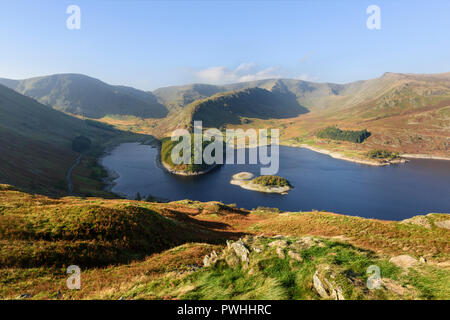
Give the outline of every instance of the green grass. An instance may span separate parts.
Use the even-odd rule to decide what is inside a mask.
[[[57,298],[57,291],[62,289],[65,299],[73,298],[188,299],[320,299],[311,282],[315,272],[341,287],[346,299],[449,299],[450,278],[448,268],[435,263],[448,261],[447,246],[448,230],[434,226],[434,222],[449,219],[446,214],[431,214],[424,217],[433,225],[430,230],[422,226],[344,216],[320,212],[300,213],[281,213],[269,208],[260,208],[253,213],[243,212],[217,202],[204,203],[187,200],[161,204],[138,201],[70,197],[59,199],[24,193],[8,185],[0,185],[0,297],[16,297],[23,292],[31,292],[34,299]],[[250,248],[250,262],[247,269],[240,264],[230,267],[224,260],[211,267],[200,268],[204,256],[214,250],[220,254],[225,239],[235,239],[244,235],[246,231],[253,233],[266,233],[265,237],[243,237],[249,247],[262,248],[261,253]],[[64,267],[71,264],[79,265],[83,271],[83,291],[75,292],[64,291],[66,275]],[[428,264],[420,263],[407,270],[401,269],[388,260],[399,251],[413,256],[426,255]],[[369,291],[365,284],[369,275],[366,269],[372,265],[379,266],[385,287]],[[285,257],[279,257],[279,251],[269,245],[276,239],[269,234],[285,234],[287,245],[283,250]],[[290,250],[300,255],[301,261],[289,257]],[[325,237],[301,238],[309,234],[319,234]],[[345,236],[339,240],[330,237]]]
[[[173,279],[166,277],[144,284],[138,284],[126,293],[125,297],[138,299],[148,296],[158,299],[162,298],[191,299],[319,299],[318,295],[312,287],[312,279],[315,272],[321,266],[327,265],[335,275],[336,282],[342,287],[347,299],[365,299],[394,298],[398,296],[384,288],[371,291],[364,286],[367,279],[366,269],[371,265],[380,266],[382,277],[391,279],[395,281],[408,279],[409,276],[402,276],[401,269],[382,258],[369,251],[361,250],[350,245],[333,241],[325,240],[321,246],[315,246],[301,251],[303,262],[293,261],[287,256],[282,260],[276,255],[275,250],[267,247],[260,253],[251,252],[249,269],[243,269],[241,265],[234,268],[229,267],[224,261],[220,261],[214,266],[201,269],[191,274]],[[352,284],[348,279],[352,279],[357,285]],[[419,281],[426,279],[418,276]]]
[[[4,206],[0,216],[0,266],[18,266],[22,267],[39,265],[58,266],[68,265],[74,262],[87,266],[94,266],[135,260],[154,252],[158,252],[172,246],[197,239],[193,231],[147,208],[130,205],[119,208],[111,208],[100,205],[87,204],[83,205],[36,206],[23,204],[25,205]]]
[[[421,268],[410,271],[404,280],[405,284],[414,286],[419,290],[421,299],[450,299],[450,271],[441,269],[434,266],[422,266]]]

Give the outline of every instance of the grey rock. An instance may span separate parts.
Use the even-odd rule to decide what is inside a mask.
[[[207,267],[214,265],[218,260],[218,256],[216,252],[214,250],[209,256],[207,255],[204,257],[203,262],[204,266]]]
[[[288,250],[288,255],[291,259],[301,262],[303,260],[300,254],[296,252],[290,250],[289,252]]]
[[[285,248],[289,245],[288,244],[286,240],[275,240],[268,244],[270,248],[271,247],[278,247]]]
[[[250,252],[242,241],[238,241],[233,243],[232,243],[230,247],[230,250],[233,250],[242,263],[243,263],[244,267],[248,266],[249,262],[249,256]]]
[[[317,269],[315,273],[313,276],[313,283],[314,287],[319,295],[323,298],[327,299],[329,296],[321,280],[320,280],[318,271]]]
[[[411,224],[423,227],[427,229],[431,229],[431,224],[427,217],[422,215],[418,215],[411,218],[407,219],[401,221],[400,224]]]
[[[310,248],[310,247],[315,245],[318,241],[312,237],[308,236],[304,237],[303,237],[297,241],[296,242],[297,245],[304,249],[306,249]]]
[[[441,221],[435,222],[435,225],[440,228],[450,229],[450,220],[444,220],[446,221]]]
[[[319,296],[324,299],[345,300],[344,293],[342,287],[337,284],[336,279],[336,275],[330,270],[328,266],[324,267],[325,268],[320,268],[314,273],[313,278],[313,285]]]
[[[276,252],[278,256],[280,259],[284,259],[285,258],[285,254],[283,248],[279,247],[277,247]]]
[[[252,247],[252,250],[257,253],[261,253],[262,252],[262,248],[260,247],[254,246],[256,247]]]
[[[411,267],[417,263],[418,262],[417,259],[414,258],[408,255],[400,255],[390,259],[389,261],[394,264],[405,269],[407,269]]]

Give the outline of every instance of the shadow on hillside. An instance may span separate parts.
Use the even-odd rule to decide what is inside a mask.
[[[249,120],[244,118],[265,120],[274,119],[282,119],[293,118],[310,111],[299,103],[295,94],[283,88],[275,88],[271,91],[260,88],[251,88],[235,92],[230,92],[218,97],[213,97],[197,105],[192,116],[193,120],[199,121],[203,121],[203,126],[208,127],[221,127],[227,124],[244,124]]]

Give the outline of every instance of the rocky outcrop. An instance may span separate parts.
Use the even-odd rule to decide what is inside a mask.
[[[421,226],[427,229],[431,229],[432,226],[430,222],[427,217],[422,215],[418,215],[411,218],[407,219],[401,221],[400,224],[412,224],[416,225]]]
[[[216,252],[217,251],[211,251],[213,252],[209,255],[206,255],[203,260],[203,263],[205,267],[208,267],[215,264],[219,258]]]
[[[267,245],[270,247],[282,248],[286,248],[288,246],[288,242],[285,240],[276,240],[271,242]]]
[[[245,270],[248,266],[250,261],[249,258],[250,253],[243,241],[239,240],[239,241],[231,243],[230,245],[228,242],[227,246],[228,252],[224,252],[227,258],[226,260],[229,266],[232,267],[236,266],[240,262],[243,266]],[[235,256],[238,260],[236,264],[235,260]]]
[[[252,276],[271,278],[278,272],[273,270],[275,265],[277,270],[291,276],[295,274],[297,280],[300,273],[302,279],[307,279],[307,282],[295,280],[293,285],[306,285],[310,290],[311,298],[316,298],[332,300],[361,299],[365,298],[376,299],[382,294],[390,298],[407,298],[416,297],[418,293],[414,289],[392,279],[380,277],[378,291],[372,289],[364,276],[360,271],[349,273],[348,264],[344,265],[334,258],[342,252],[341,250],[352,250],[346,247],[340,247],[341,243],[330,243],[329,239],[307,236],[297,238],[282,236],[267,237],[263,236],[246,236],[236,241],[227,241],[227,245],[219,255],[215,251],[204,257],[204,267],[212,267],[220,262],[220,268],[227,266],[233,269],[240,268],[245,277]],[[420,260],[408,255],[401,255],[390,258],[390,262],[404,269],[404,274],[409,273],[409,268],[419,264],[427,263],[426,258],[421,256]],[[353,249],[354,254],[365,254],[364,252]]]
[[[336,274],[331,270],[329,266],[321,266],[316,271],[313,276],[313,285],[318,294],[324,299],[345,300],[344,292],[341,286],[337,283],[336,278]]]
[[[290,250],[289,252],[288,250],[288,255],[290,258],[299,262],[302,262],[303,260],[300,254],[296,252]]]
[[[239,265],[242,265],[245,270],[248,266],[250,261],[250,252],[246,245],[243,241],[240,240],[236,242],[231,242],[227,241],[227,246],[226,248],[219,257],[214,250],[210,255],[205,256],[203,260],[204,267],[214,266],[218,261],[222,260],[226,262],[229,267],[234,268]]]
[[[418,260],[408,255],[398,255],[400,256],[392,257],[389,261],[392,263],[396,265],[405,269],[407,269],[415,265],[418,261]]]
[[[439,221],[435,222],[435,225],[440,228],[449,229],[450,229],[450,220],[445,220],[443,221]]]
[[[248,269],[251,261],[250,259],[251,254],[255,254],[259,257],[276,254],[279,259],[288,259],[291,261],[299,263],[303,261],[301,251],[309,248],[312,246],[324,246],[323,241],[319,239],[311,237],[305,237],[294,240],[290,240],[283,236],[276,236],[269,239],[262,236],[247,236],[237,241],[227,241],[227,246],[220,255],[213,251],[210,255],[206,255],[203,260],[204,267],[212,267],[220,261],[225,262],[229,267],[234,268],[240,266],[244,269]]]

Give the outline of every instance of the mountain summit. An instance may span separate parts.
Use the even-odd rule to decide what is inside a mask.
[[[131,115],[146,118],[163,118],[168,112],[166,107],[158,102],[156,97],[152,93],[139,90],[130,87],[109,85],[97,79],[79,74],[59,74],[20,80],[0,79],[0,83],[22,94],[38,100],[42,104],[48,105],[58,110],[91,118],[101,118],[107,115]]]

